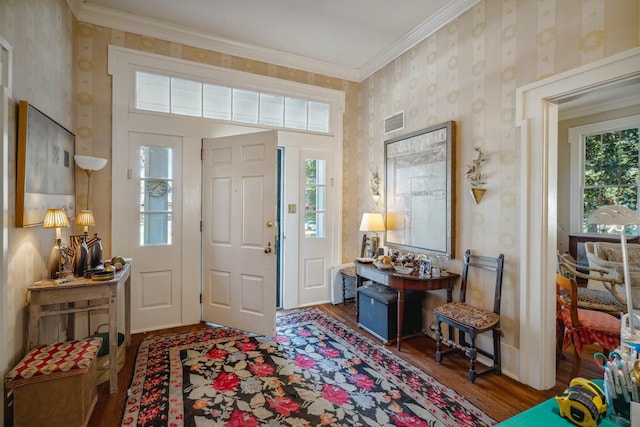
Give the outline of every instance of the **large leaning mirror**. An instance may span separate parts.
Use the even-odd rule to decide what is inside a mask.
[[[455,122],[450,121],[400,137],[385,141],[385,191],[387,232],[385,241],[388,247],[404,251],[442,253],[454,256],[454,246],[455,144]]]

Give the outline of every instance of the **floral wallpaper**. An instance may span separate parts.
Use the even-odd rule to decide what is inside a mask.
[[[520,296],[518,287],[520,234],[520,192],[524,183],[520,182],[520,154],[518,131],[515,126],[515,90],[519,87],[638,46],[639,1],[635,0],[614,2],[602,0],[541,0],[535,1],[487,0],[481,2],[364,81],[362,89],[362,136],[357,147],[363,181],[358,180],[360,199],[366,210],[376,208],[368,194],[366,174],[373,170],[384,171],[384,140],[450,120],[457,124],[456,163],[456,260],[452,262],[454,271],[460,271],[462,255],[466,249],[490,256],[505,253],[505,269],[503,282],[501,327],[505,335],[503,339],[505,370],[517,370],[518,329]],[[473,147],[480,147],[487,157],[482,169],[486,177],[486,194],[477,206],[469,192],[471,187],[465,178],[468,164],[478,156]],[[384,118],[405,111],[405,129],[385,136],[381,125]],[[446,296],[433,297],[431,292],[423,311],[428,323],[433,321],[432,308],[443,300]],[[481,289],[472,294],[470,300],[491,307],[492,293]],[[347,217],[344,222],[355,224],[356,218]]]
[[[460,255],[468,248],[487,255],[507,254],[502,305],[506,370],[517,369],[519,287],[518,282],[519,223],[520,209],[519,143],[515,125],[515,88],[638,46],[638,0],[484,0],[360,83],[348,81],[215,52],[75,21],[64,0],[0,0],[0,34],[14,46],[14,99],[28,99],[77,134],[76,153],[111,158],[111,79],[107,72],[107,48],[109,44],[345,91],[346,111],[344,116],[343,211],[343,261],[348,261],[359,255],[360,235],[357,231],[362,212],[384,209],[384,140],[450,120],[456,121],[456,258],[451,269],[459,269]],[[39,228],[10,230],[10,283],[1,285],[10,295],[8,332],[13,356],[19,354],[24,344],[26,286],[42,277],[51,240],[50,233]],[[105,253],[110,254],[110,197],[100,197],[99,193],[112,194],[108,169],[94,173],[91,205],[96,213],[97,231],[104,239]],[[477,206],[468,193],[470,187],[465,179],[466,165],[473,159],[476,145],[486,153],[487,192]],[[405,111],[405,129],[384,135],[383,118]],[[382,200],[376,205],[370,191],[371,173],[380,172]],[[79,174],[77,181],[78,206],[86,203],[86,177]],[[432,307],[443,295],[427,298],[424,314],[430,319]],[[488,297],[478,292],[471,297],[475,302]],[[15,151],[9,152],[10,163],[15,165]]]
[[[7,361],[10,365],[22,357],[26,340],[27,298],[27,287],[47,275],[46,262],[55,236],[53,230],[45,230],[40,226],[25,228],[15,228],[16,153],[17,147],[17,105],[19,100],[26,100],[74,133],[76,115],[74,80],[75,67],[74,60],[75,20],[65,0],[32,0],[28,1],[0,0],[0,35],[8,41],[13,49],[13,104],[9,109],[9,144],[8,161],[9,191],[8,282],[0,284],[0,291],[7,293],[8,307],[0,307],[7,314],[8,324],[4,325],[8,341]],[[64,319],[52,317],[43,320],[41,328],[43,337],[55,337],[64,324]],[[63,229],[63,241],[70,233],[72,229]]]

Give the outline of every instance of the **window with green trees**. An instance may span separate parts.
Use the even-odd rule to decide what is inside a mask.
[[[638,127],[620,130],[603,132],[583,136],[584,156],[583,160],[584,170],[582,190],[582,232],[609,232],[606,226],[599,226],[587,223],[588,216],[598,208],[605,205],[622,205],[634,211],[638,211],[639,171],[640,161]],[[638,226],[626,228],[627,234],[638,234]]]

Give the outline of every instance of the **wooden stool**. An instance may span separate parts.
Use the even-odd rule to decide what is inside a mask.
[[[13,391],[13,426],[57,426],[64,427],[87,426],[89,420],[97,399],[96,372],[96,361],[98,352],[102,344],[102,339],[98,338],[85,339],[40,346],[31,350],[5,377],[5,389]]]
[[[350,265],[338,270],[342,277],[342,286],[343,304],[349,301],[355,301],[356,283],[355,265]],[[347,299],[347,291],[352,292],[352,296]]]

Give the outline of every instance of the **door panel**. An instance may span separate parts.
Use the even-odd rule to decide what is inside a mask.
[[[129,168],[130,172],[129,189],[130,204],[128,233],[130,237],[131,253],[135,266],[132,272],[132,331],[144,331],[180,325],[182,321],[181,247],[182,243],[181,231],[182,217],[181,211],[182,201],[181,189],[182,137],[132,132],[129,135]]]
[[[221,138],[203,140],[203,320],[253,332],[273,336],[275,332],[276,290],[276,271],[275,238],[277,233],[276,218],[276,133],[271,131]]]

